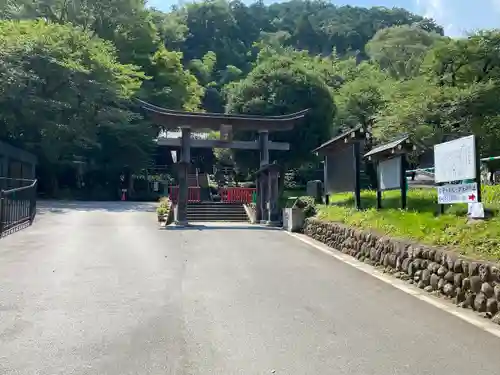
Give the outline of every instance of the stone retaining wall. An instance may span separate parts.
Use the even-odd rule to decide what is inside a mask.
[[[303,232],[307,235],[331,247],[371,265],[382,267],[387,272],[430,293],[446,297],[463,308],[470,308],[492,319],[495,323],[500,324],[500,267],[494,264],[466,259],[455,254],[441,249],[378,235],[368,231],[347,227],[339,223],[325,222],[314,218],[306,219]]]

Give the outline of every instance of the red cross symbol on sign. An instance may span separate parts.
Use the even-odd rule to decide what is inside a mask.
[[[473,194],[472,194],[468,196],[468,199],[472,201],[475,200],[476,196]]]

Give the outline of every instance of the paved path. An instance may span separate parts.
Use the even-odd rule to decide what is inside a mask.
[[[53,210],[44,209],[34,226],[0,241],[0,374],[41,375],[132,375],[189,374],[246,375],[275,374],[298,375],[348,374],[365,375],[417,374],[492,375],[500,370],[500,340],[458,319],[311,248],[280,231],[207,226],[188,230],[158,230],[151,206],[126,203],[52,204]]]

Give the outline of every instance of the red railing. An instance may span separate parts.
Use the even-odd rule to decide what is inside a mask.
[[[252,198],[257,189],[253,188],[229,187],[231,188],[220,188],[219,191],[221,198],[221,202],[234,203],[252,203]]]
[[[201,198],[200,197],[200,187],[189,187],[188,190],[188,202],[200,202]],[[169,196],[170,200],[174,203],[177,203],[179,191],[179,186],[169,186]]]

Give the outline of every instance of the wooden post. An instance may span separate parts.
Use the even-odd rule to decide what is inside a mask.
[[[262,177],[261,174],[258,174],[256,180],[256,203],[255,201],[256,209],[256,223],[260,223],[261,220],[263,220],[263,212],[261,204],[262,195],[261,182]]]
[[[401,172],[400,176],[401,190],[401,207],[403,210],[406,209],[407,205],[407,190],[406,169],[406,155],[401,155],[400,158]]]
[[[269,185],[268,178],[269,180],[268,172],[262,171],[258,177],[257,190],[257,205],[260,206],[257,210],[257,218],[261,223],[265,223],[268,219],[269,211],[267,206],[269,190]],[[259,142],[258,140],[260,159],[260,168],[269,164],[269,131],[260,131],[259,134]]]
[[[382,193],[380,184],[379,171],[379,166],[380,162],[378,161],[377,161],[374,163],[375,167],[376,179],[377,183],[376,198],[376,209],[379,210],[382,208]]]
[[[376,200],[377,198],[376,206],[377,210],[383,209],[382,208],[382,192],[378,187],[376,194]]]
[[[445,205],[443,204],[439,204],[438,202],[439,209],[438,213],[439,215],[443,215],[445,212]],[[438,186],[442,186],[444,184],[442,183],[438,183]]]
[[[475,181],[477,184],[477,202],[482,202],[482,197],[481,178],[481,162],[479,154],[479,144],[478,139],[479,138],[475,137],[475,150],[476,176]]]
[[[191,129],[187,128],[182,128],[181,151],[181,157],[178,163],[178,177],[179,187],[175,219],[175,223],[179,225],[187,225],[187,220],[188,188],[188,170],[190,162],[190,139]]]
[[[326,154],[323,158],[323,179],[324,183],[323,184],[323,188],[324,200],[326,205],[329,205],[329,198],[328,185],[328,181],[327,169],[328,167],[327,162],[327,158]]]
[[[278,201],[279,193],[278,178],[279,172],[275,169],[269,169],[269,183],[268,187],[269,191],[269,201],[268,224],[271,225],[277,225],[280,220],[280,213]]]
[[[269,192],[268,189],[269,184],[268,183],[269,176],[268,171],[262,171],[260,177],[260,182],[259,186],[260,188],[259,195],[260,199],[259,202],[261,209],[260,208],[261,215],[261,219],[260,223],[265,224],[268,218],[269,213],[268,215],[269,210],[267,205]]]
[[[354,190],[356,208],[359,210],[361,209],[361,197],[360,190],[361,192],[360,170],[361,157],[360,152],[360,143],[359,141],[355,141],[353,145],[354,159],[354,164],[353,166],[355,170],[355,187],[354,185],[355,191]]]

